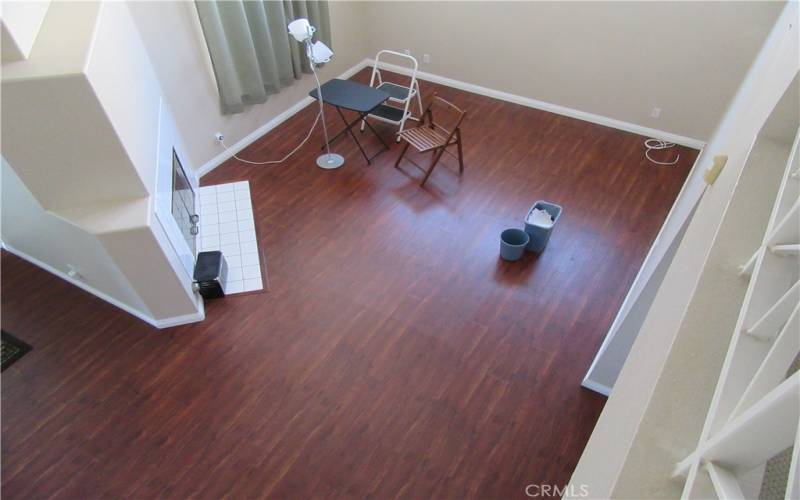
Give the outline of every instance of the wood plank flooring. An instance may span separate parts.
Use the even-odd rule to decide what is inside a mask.
[[[2,257],[2,327],[35,347],[2,376],[2,498],[264,498],[523,498],[526,484],[566,484],[602,408],[605,399],[578,386],[698,153],[683,147],[676,167],[656,167],[643,159],[643,137],[423,82],[424,97],[435,91],[469,113],[464,125],[465,174],[458,178],[454,161],[446,156],[423,190],[418,184],[421,172],[409,165],[393,168],[399,145],[367,165],[348,136],[338,140],[333,149],[347,158],[344,168],[326,172],[314,166],[322,131],[286,165],[256,167],[229,161],[203,179],[204,184],[249,180],[260,244],[267,256],[269,292],[208,302],[205,322],[159,331],[5,252]],[[532,203],[542,198],[565,207],[546,252],[514,264],[498,260],[499,231],[518,226]],[[240,154],[252,160],[279,158],[303,137],[316,112],[312,105]],[[380,146],[367,132],[360,136],[369,154]],[[332,132],[341,126],[338,115],[328,112]],[[388,125],[375,127],[390,138]]]

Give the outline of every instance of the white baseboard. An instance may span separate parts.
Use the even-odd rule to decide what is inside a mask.
[[[196,313],[168,318],[158,320],[100,291],[84,282],[74,279],[67,274],[38,259],[18,250],[2,241],[2,247],[14,255],[40,268],[101,299],[153,326],[160,329],[201,321],[205,318],[202,300],[200,303],[201,310]]]
[[[197,176],[201,177],[208,173],[240,151],[254,142],[272,130],[304,108],[315,101],[312,97],[305,97],[257,129],[223,151],[200,167],[197,171]],[[335,78],[348,79],[367,66],[371,65],[371,59],[364,59]]]
[[[419,79],[525,106],[574,118],[645,136],[659,139],[697,149],[701,149],[706,145],[703,141],[607,117],[533,99],[460,81],[426,72],[416,72]],[[305,97],[283,112],[278,115],[201,166],[197,171],[197,176],[202,177],[231,157],[269,132],[314,101],[312,97]],[[348,79],[364,68],[374,66],[374,59],[364,59],[341,74],[337,78]],[[408,68],[382,62],[379,68],[406,75],[411,74]]]
[[[205,320],[204,303],[201,298],[198,302],[200,306],[200,311],[194,313],[157,320],[152,324],[157,328],[162,329],[198,322]]]
[[[591,390],[607,397],[610,397],[612,390],[612,388],[602,384],[586,379],[584,379],[581,384],[581,386],[587,389]]]
[[[472,84],[426,72],[418,71],[417,78],[423,80],[494,98],[505,101],[594,123],[652,138],[660,139],[700,150],[705,146],[705,142],[700,140],[619,120],[550,103]],[[406,75],[410,75],[411,69],[387,63],[380,63],[379,68]],[[367,65],[374,66],[374,60],[368,60]]]

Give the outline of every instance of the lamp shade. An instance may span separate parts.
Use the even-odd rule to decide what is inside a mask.
[[[317,41],[310,47],[309,52],[309,58],[316,64],[320,64],[329,62],[333,54],[332,50],[326,45],[321,41]]]
[[[311,26],[307,18],[300,18],[291,22],[288,26],[289,34],[293,36],[298,42],[304,42],[312,38],[315,28]]]

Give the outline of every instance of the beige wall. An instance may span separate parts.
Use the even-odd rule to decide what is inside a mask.
[[[697,2],[482,2],[366,2],[373,55],[379,48],[410,49],[420,62],[422,70],[435,74],[696,139],[708,140],[779,12],[781,3]],[[649,117],[653,107],[663,108],[659,120]],[[421,56],[431,53],[432,63],[423,65]]]
[[[218,92],[207,49],[193,1],[167,1],[163,2],[130,2],[129,7],[144,42],[166,98],[187,148],[192,167],[197,169],[223,151],[212,136],[218,131],[224,134],[228,145],[234,144],[301,100],[313,86],[313,79],[309,76],[271,97],[263,104],[251,106],[243,113],[223,116],[220,112]],[[321,79],[330,79],[341,73],[366,57],[369,51],[360,30],[363,24],[363,5],[356,2],[331,2],[330,11],[334,59],[320,71]]]
[[[474,84],[700,140],[708,140],[779,11],[780,3],[568,2],[369,2],[331,1],[330,6],[335,57],[322,71],[323,80],[337,75],[383,48],[408,49],[420,60],[422,70]],[[128,3],[189,152],[192,166],[196,169],[223,153],[212,134],[222,131],[229,145],[236,143],[305,97],[313,82],[309,77],[271,97],[267,103],[250,107],[244,113],[224,116],[220,113],[216,86],[194,3],[181,1]],[[659,120],[649,116],[655,106],[663,108]],[[421,64],[424,53],[432,54],[432,64]]]

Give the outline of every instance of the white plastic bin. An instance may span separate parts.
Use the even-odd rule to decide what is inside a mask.
[[[531,208],[525,220],[525,232],[529,234],[530,240],[525,250],[539,253],[544,250],[550,238],[552,232],[562,212],[562,207],[556,204],[541,200],[535,203]],[[553,221],[548,225],[540,224],[529,222],[535,209],[545,210],[550,216]]]

